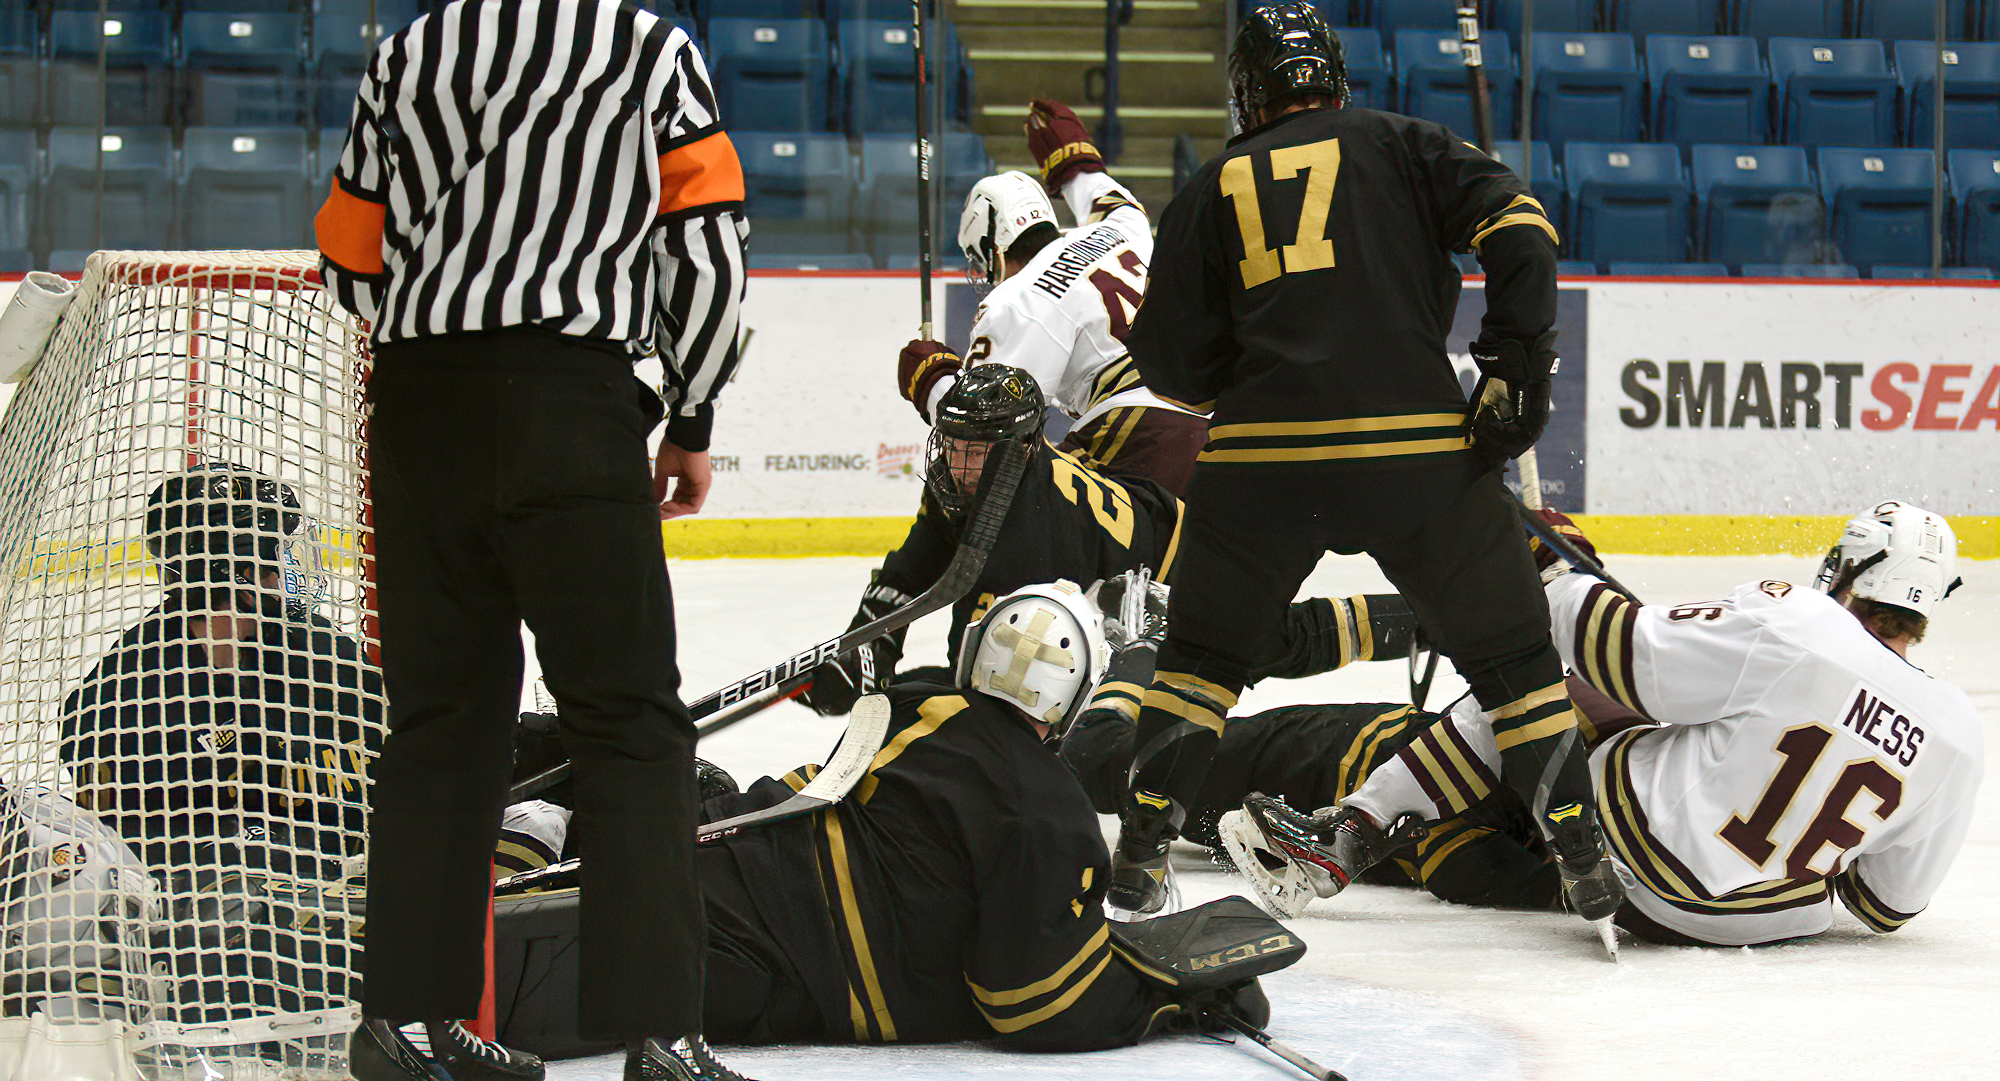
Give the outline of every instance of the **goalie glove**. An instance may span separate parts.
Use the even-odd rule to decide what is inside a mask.
[[[1024,126],[1030,151],[1035,158],[1046,190],[1053,195],[1059,193],[1064,183],[1081,172],[1105,172],[1103,156],[1089,140],[1089,133],[1073,110],[1061,101],[1050,99],[1039,99],[1030,102],[1028,119]]]
[[[1548,423],[1550,396],[1550,378],[1558,362],[1554,351],[1555,331],[1548,331],[1527,344],[1512,338],[1484,335],[1470,346],[1470,353],[1483,374],[1475,388],[1468,437],[1473,449],[1494,470],[1532,448]]]
[[[936,383],[947,376],[956,376],[963,366],[960,358],[941,343],[927,340],[911,340],[901,351],[898,361],[898,387],[903,397],[914,405],[927,424],[932,421],[927,407]]]
[[[866,644],[815,669],[813,679],[800,700],[821,716],[836,716],[848,714],[860,698],[881,688],[894,673],[901,654],[902,631],[898,631]],[[874,576],[848,629],[859,627],[911,602],[912,597],[881,584],[879,569]]]

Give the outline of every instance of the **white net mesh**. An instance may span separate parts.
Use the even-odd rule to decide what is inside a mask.
[[[365,517],[361,330],[320,288],[310,252],[98,253],[41,365],[21,387],[0,424],[0,933],[0,1064],[27,1028],[114,1022],[131,1065],[150,1078],[345,1078],[344,1040],[353,1023],[368,763],[381,740],[383,708],[363,550]]]

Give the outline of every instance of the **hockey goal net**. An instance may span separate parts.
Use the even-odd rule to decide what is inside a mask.
[[[361,398],[366,359],[362,329],[320,288],[314,252],[97,252],[41,363],[18,389],[0,424],[0,989],[0,1078],[93,1076],[243,1081],[254,1078],[345,1078],[345,1039],[355,1023],[368,763],[383,733],[369,581]]]

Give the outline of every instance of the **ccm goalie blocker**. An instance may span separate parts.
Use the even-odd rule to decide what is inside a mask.
[[[1401,847],[1420,841],[1429,833],[1415,813],[1399,815],[1386,832],[1360,809],[1328,807],[1309,815],[1296,811],[1280,800],[1252,792],[1241,810],[1231,811],[1218,821],[1218,835],[1233,864],[1248,880],[1268,911],[1283,917],[1298,917],[1313,899],[1335,896],[1361,874]]]

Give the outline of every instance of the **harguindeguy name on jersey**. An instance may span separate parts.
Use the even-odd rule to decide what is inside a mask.
[[[1881,753],[1905,767],[1912,765],[1926,735],[1923,730],[1884,698],[1877,695],[1864,685],[1857,684],[1850,704],[1841,724],[1863,740],[1877,747]]]
[[[1061,298],[1069,287],[1091,264],[1125,241],[1123,234],[1115,227],[1106,224],[1098,226],[1079,240],[1067,245],[1035,281],[1034,285],[1053,297]]]

